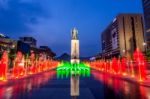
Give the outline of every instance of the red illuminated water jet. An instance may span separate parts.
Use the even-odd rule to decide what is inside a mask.
[[[2,57],[0,61],[0,80],[4,81],[7,80],[7,76],[8,62],[8,55],[7,51],[4,51]]]
[[[18,78],[25,76],[25,67],[24,69],[25,62],[23,54],[19,51],[19,53],[18,51],[16,57],[14,61],[13,73],[13,77]]]
[[[123,76],[127,75],[126,71],[127,65],[127,59],[126,58],[122,58],[121,61],[121,73]]]
[[[119,74],[119,67],[118,60],[115,58],[113,58],[112,61],[112,65],[113,73],[115,74]]]
[[[134,59],[135,65],[139,68],[135,69],[137,70],[137,73],[139,81],[142,81],[146,79],[146,64],[145,59],[143,53],[138,50],[140,49],[136,49],[136,52],[135,50],[133,57],[134,55]]]
[[[141,82],[146,80],[147,79],[146,74],[146,63],[143,53],[138,50],[140,49],[136,49],[134,53],[133,54],[133,60],[130,60],[130,62],[127,58],[123,57],[121,60],[120,58],[118,59],[114,57],[111,61],[107,60],[103,60],[102,58],[102,60],[94,61],[89,63],[91,68],[107,73],[115,75],[119,75],[121,77],[125,76],[129,78],[131,77],[136,79],[136,78]]]
[[[35,74],[42,72],[44,72],[51,69],[55,69],[58,66],[59,62],[57,61],[51,60],[53,59],[48,59],[42,55],[42,56],[38,58],[39,57],[35,57],[35,55],[32,51],[30,57],[26,56],[26,58],[24,58],[24,54],[23,56],[22,52],[18,51],[15,58],[13,62],[13,68],[8,68],[8,55],[7,51],[4,51],[0,60],[0,81],[5,81],[9,79],[15,78],[16,79],[24,77],[29,75],[30,73],[30,75]],[[8,73],[9,75],[9,76],[7,75]]]

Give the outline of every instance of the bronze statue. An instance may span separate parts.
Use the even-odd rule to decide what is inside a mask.
[[[77,29],[75,27],[72,31],[72,39],[78,39],[77,35],[78,33]]]

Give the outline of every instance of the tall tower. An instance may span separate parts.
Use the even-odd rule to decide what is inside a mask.
[[[72,36],[71,45],[71,63],[79,63],[80,62],[79,57],[79,45],[78,34],[78,30],[75,28],[74,27],[71,31]]]

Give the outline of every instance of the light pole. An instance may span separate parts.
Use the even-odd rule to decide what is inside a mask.
[[[145,55],[147,51],[147,43],[145,42],[143,42],[144,51]]]
[[[126,57],[126,50],[125,49],[121,50],[123,51],[123,56]]]

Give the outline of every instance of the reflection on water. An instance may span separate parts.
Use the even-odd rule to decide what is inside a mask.
[[[150,99],[150,88],[148,87],[141,86],[138,84],[132,83],[128,81],[122,80],[118,78],[109,77],[111,76],[108,74],[104,74],[97,71],[92,71],[92,73],[95,79],[101,81],[99,82],[103,83],[104,87],[103,86],[104,94],[104,98],[107,99]]]
[[[110,77],[111,76],[107,74],[103,74],[97,71],[92,71],[92,75],[90,78],[86,79],[81,79],[86,81],[87,87],[86,89],[88,89],[96,99],[132,99],[150,99],[150,88],[148,87],[141,86],[138,84],[132,83],[128,81],[122,80],[118,78],[114,78]],[[56,87],[58,88],[52,93],[48,93],[53,91],[40,91],[46,84],[50,85],[49,82],[49,80],[51,84],[50,78],[51,79],[55,76],[55,72],[54,71],[48,72],[47,72],[35,75],[34,76],[18,80],[12,80],[2,86],[0,86],[0,99],[32,99],[33,94],[37,96],[33,98],[35,99],[41,99],[41,97],[39,98],[37,94],[42,94],[41,92],[45,93],[46,92],[49,94],[53,94],[52,95],[56,93],[57,96],[61,95],[58,93],[62,93],[67,96],[64,90],[61,89],[67,88],[66,87],[66,83],[64,87],[64,82],[63,84],[58,81],[56,85],[54,84],[53,88]],[[80,89],[81,89],[81,93],[85,90],[83,82],[80,83],[83,85]],[[79,95],[83,98],[78,98],[81,99],[85,99],[81,96],[85,96],[82,94]],[[43,99],[45,99],[45,98],[41,95]],[[95,80],[93,80],[93,75]],[[50,99],[48,96],[47,99]],[[57,84],[61,84],[60,86]],[[44,88],[48,88],[46,87],[44,87]],[[69,92],[70,91],[65,91],[68,92]],[[67,99],[69,98],[64,98]],[[70,93],[66,93],[68,94]],[[97,80],[99,81],[96,81]],[[59,86],[56,86],[57,85]],[[60,89],[62,90],[59,90]]]
[[[31,95],[33,90],[37,90],[37,89],[41,87],[39,86],[45,85],[48,81],[54,77],[55,73],[54,71],[50,71],[50,72],[41,73],[41,74],[34,75],[31,77],[26,78],[22,79],[9,81],[9,84],[5,85],[0,87],[0,99],[28,99],[26,98],[30,97],[30,93]]]

